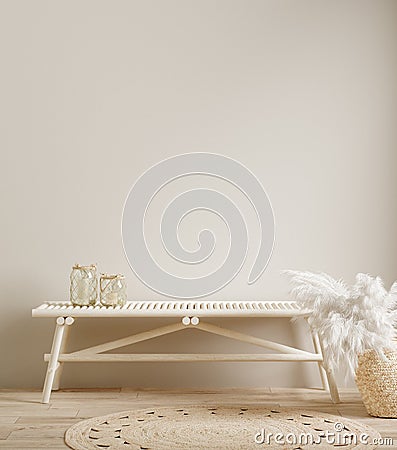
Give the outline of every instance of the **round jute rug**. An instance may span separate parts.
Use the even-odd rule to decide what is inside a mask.
[[[66,431],[65,440],[68,446],[76,450],[116,450],[148,449],[159,450],[182,449],[256,449],[261,448],[284,449],[327,449],[332,448],[355,449],[376,449],[375,441],[381,437],[374,429],[353,420],[318,412],[289,409],[274,409],[254,407],[221,406],[223,407],[184,406],[180,408],[161,407],[145,410],[130,411],[93,418],[77,423]]]

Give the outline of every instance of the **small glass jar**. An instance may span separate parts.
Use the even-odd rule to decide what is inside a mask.
[[[111,275],[107,274],[101,274],[100,281],[100,302],[105,306],[121,306],[125,305],[127,299],[126,290],[126,284],[125,277],[120,274]]]
[[[72,271],[70,277],[70,300],[73,305],[80,306],[86,306],[95,305],[97,298],[97,269],[95,265],[81,266],[78,264],[72,267]]]

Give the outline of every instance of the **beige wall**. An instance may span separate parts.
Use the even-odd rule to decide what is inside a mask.
[[[0,52],[1,246],[0,385],[8,387],[40,386],[46,369],[41,354],[49,349],[54,324],[49,320],[30,318],[30,309],[44,300],[59,300],[68,298],[68,278],[71,264],[97,262],[101,270],[126,273],[130,299],[159,298],[134,277],[124,257],[120,235],[121,208],[131,183],[148,167],[166,157],[185,152],[208,151],[234,157],[253,170],[264,185],[272,201],[276,218],[276,242],[273,257],[264,275],[254,286],[245,285],[249,266],[229,286],[210,298],[217,299],[284,299],[287,295],[287,283],[278,274],[284,268],[323,270],[351,281],[358,270],[382,275],[388,284],[396,278],[397,222],[396,182],[397,146],[397,1],[184,1],[0,1]],[[196,386],[288,385],[295,386],[319,383],[315,365],[274,364],[118,365],[72,365],[64,369],[65,385]],[[70,346],[93,343],[150,327],[155,323],[83,321],[76,323]],[[291,327],[285,319],[271,322],[224,321],[224,324],[285,342],[307,342],[298,326]],[[138,349],[187,349],[242,350],[248,347],[206,337],[199,343],[193,330],[182,340],[176,335],[159,340],[159,347],[149,343]]]

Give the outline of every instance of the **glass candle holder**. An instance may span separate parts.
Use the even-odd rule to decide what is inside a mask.
[[[70,300],[73,305],[80,306],[86,306],[95,305],[97,298],[97,270],[95,265],[81,266],[78,264],[72,267],[72,271],[70,277]]]
[[[127,298],[126,291],[126,284],[125,277],[120,274],[111,275],[107,274],[101,274],[100,281],[100,302],[105,306],[123,306],[126,302]]]

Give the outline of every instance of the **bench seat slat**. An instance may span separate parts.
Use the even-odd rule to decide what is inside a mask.
[[[280,301],[276,302],[266,301],[232,302],[228,301],[186,302],[168,300],[170,301],[135,301],[127,302],[125,306],[121,307],[107,307],[102,305],[88,306],[74,306],[67,302],[46,302],[32,310],[32,317],[57,317],[62,316],[83,317],[174,317],[193,316],[203,317],[207,316],[220,317],[285,317],[308,316],[310,312],[302,309],[296,302],[288,301]]]

